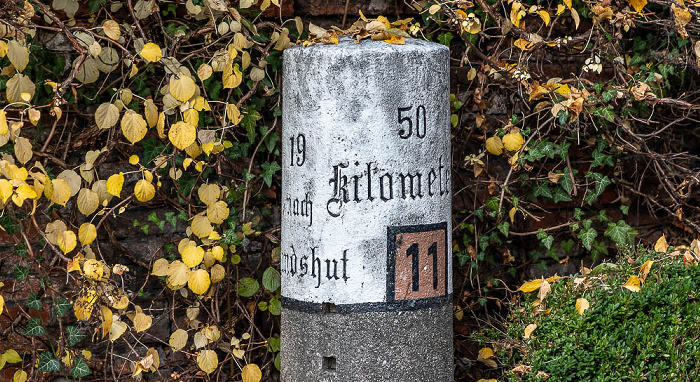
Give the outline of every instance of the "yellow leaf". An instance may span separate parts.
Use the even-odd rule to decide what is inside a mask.
[[[189,272],[187,277],[189,289],[196,294],[201,295],[205,293],[208,290],[211,283],[209,274],[206,270],[202,269],[198,269]]]
[[[79,192],[76,199],[78,210],[84,215],[89,215],[96,211],[99,206],[99,198],[98,194],[94,191],[86,188],[82,188]]]
[[[550,283],[546,280],[542,280],[541,283],[538,294],[538,299],[542,302],[551,291]]]
[[[147,124],[143,117],[138,113],[130,109],[128,109],[122,117],[121,123],[121,127],[123,135],[133,144],[142,140],[145,136],[147,132]]]
[[[260,369],[257,364],[248,364],[242,368],[242,378],[243,382],[258,382],[262,379],[262,374]]]
[[[183,121],[194,127],[197,127],[199,123],[199,113],[197,110],[193,109],[188,109],[183,112]]]
[[[109,338],[111,342],[114,342],[124,334],[128,327],[127,324],[121,321],[117,320],[116,320],[114,321],[113,321],[109,331]]]
[[[0,295],[0,314],[2,314],[4,309],[4,305],[5,305],[4,299],[2,295]]]
[[[575,303],[575,307],[577,311],[580,315],[583,315],[584,311],[588,309],[590,305],[587,299],[583,298],[578,298]]]
[[[29,61],[29,48],[13,38],[12,40],[8,41],[7,44],[8,51],[7,52],[7,57],[11,63],[19,72],[23,71],[26,67]]]
[[[174,260],[169,266],[167,272],[166,283],[168,287],[174,290],[181,288],[187,284],[187,276],[189,269],[184,263],[178,260]]]
[[[0,41],[0,58],[1,58],[5,57],[8,51],[8,47],[6,42],[4,41]]]
[[[140,179],[135,185],[134,192],[136,199],[142,202],[147,202],[151,200],[155,195],[155,188],[153,184],[144,179]]]
[[[154,103],[152,99],[147,99],[144,103],[144,112],[145,118],[147,122],[148,127],[151,128],[157,124],[159,115],[157,106]]]
[[[198,265],[202,262],[204,255],[204,250],[200,247],[195,245],[191,245],[184,248],[181,255],[183,263],[189,268],[192,268]]]
[[[202,184],[198,190],[198,195],[200,199],[204,204],[208,206],[216,202],[219,198],[221,190],[218,184]]]
[[[32,149],[32,144],[27,138],[23,137],[18,137],[15,141],[14,148],[15,152],[15,156],[20,163],[24,164],[28,162],[31,158],[33,154]]]
[[[27,76],[23,75],[19,73],[17,73],[6,82],[6,95],[8,103],[21,102],[28,102],[21,95],[25,93],[29,94],[30,98],[35,94],[36,87],[33,81]]]
[[[524,139],[522,135],[518,132],[519,133],[509,133],[505,135],[502,139],[505,148],[509,151],[517,151],[522,147],[524,143]]]
[[[530,324],[526,326],[524,333],[524,338],[531,338],[531,336],[534,331],[537,327],[537,325],[535,324]]]
[[[236,104],[227,104],[226,109],[226,116],[231,123],[235,125],[237,125],[242,119],[241,114]]]
[[[24,370],[20,369],[16,371],[13,376],[12,382],[26,382],[28,377],[27,373]]]
[[[534,45],[532,42],[525,40],[526,39],[519,38],[512,44],[525,52],[527,50]]]
[[[206,217],[201,215],[196,215],[193,219],[191,223],[191,227],[192,231],[197,237],[202,238],[207,237],[213,230],[213,226],[212,228],[210,221]]]
[[[213,72],[213,68],[208,64],[204,63],[198,68],[197,73],[198,76],[201,81],[204,81],[211,77],[211,76]]]
[[[201,370],[202,370],[207,374],[211,374],[217,368],[218,364],[218,356],[214,350],[202,350],[197,356],[197,364]]]
[[[433,15],[438,12],[441,8],[442,7],[438,4],[434,4],[429,7],[428,12],[432,15]]]
[[[152,316],[144,314],[143,312],[138,312],[134,315],[133,320],[134,328],[137,332],[141,332],[146,330],[150,328],[152,324]]]
[[[662,235],[656,242],[654,246],[654,250],[657,252],[666,253],[669,247],[669,246],[666,240],[665,235]]]
[[[165,114],[161,111],[158,116],[158,120],[156,124],[156,127],[159,138],[163,139],[166,138],[165,131]]]
[[[538,12],[537,10],[538,15],[541,17],[546,26],[549,24],[551,19],[550,16],[547,11],[543,10],[539,10]]]
[[[242,80],[242,74],[237,63],[234,67],[230,62],[224,67],[222,75],[222,82],[224,88],[236,88],[241,84]]]
[[[169,86],[169,91],[171,95],[181,102],[185,102],[189,100],[195,94],[196,90],[196,84],[192,78],[184,74],[180,74],[179,77],[174,75],[170,77]]]
[[[647,0],[628,0],[629,4],[633,7],[636,12],[641,12],[644,7],[646,6],[647,2]]]
[[[211,267],[210,271],[211,275],[211,281],[212,283],[216,283],[222,280],[225,276],[225,268],[220,264],[216,264]]]
[[[117,22],[113,20],[105,20],[102,25],[103,31],[107,37],[108,37],[113,40],[119,40],[121,34],[119,26]]]
[[[220,246],[216,245],[218,246],[213,247],[211,251],[214,258],[219,261],[223,261],[224,249]]]
[[[390,44],[399,45],[403,45],[405,44],[405,40],[403,36],[400,36],[389,33],[386,34],[390,37],[389,38],[384,40],[386,42]]]
[[[654,262],[653,260],[648,260],[641,266],[640,271],[640,278],[644,281],[650,271],[651,268]]]
[[[503,147],[504,147],[503,143],[499,137],[497,136],[492,136],[486,140],[486,148],[488,152],[494,155],[501,155],[503,152]]]
[[[95,259],[86,259],[83,265],[83,271],[85,276],[91,279],[96,280],[100,280],[105,272],[101,263]]]
[[[106,183],[106,190],[108,194],[118,197],[120,197],[120,195],[124,181],[124,176],[122,172],[118,174],[114,174],[109,177]]]
[[[75,233],[69,230],[67,230],[58,234],[57,239],[57,244],[61,250],[65,253],[67,253],[71,251],[75,248],[77,244],[76,237]]]
[[[138,156],[138,155],[133,154],[135,155],[131,155],[128,160],[131,165],[135,165],[139,163],[140,159]]]
[[[180,150],[184,150],[185,149],[195,142],[196,138],[197,132],[195,127],[185,122],[180,121],[171,126],[168,136],[169,139],[173,144],[176,147]]]
[[[477,360],[482,361],[490,358],[495,357],[495,355],[493,351],[490,347],[486,347],[479,350],[478,356]]]
[[[526,293],[534,291],[539,289],[542,283],[543,279],[534,279],[536,280],[529,281],[520,286],[518,289],[519,290]]]
[[[103,338],[108,334],[109,334],[113,321],[113,314],[111,310],[108,306],[102,305],[101,304],[102,324],[102,338]]]
[[[636,276],[630,276],[628,280],[623,286],[625,288],[633,292],[639,292],[641,288],[641,280]]]
[[[228,218],[229,213],[229,209],[225,201],[218,201],[210,205],[207,209],[207,217],[211,223],[216,224],[221,224],[224,220]]]
[[[0,110],[0,135],[5,135],[8,131],[8,125],[6,117],[6,111],[4,110]]]
[[[40,118],[41,114],[37,109],[33,108],[29,108],[28,111],[28,117],[31,123],[35,126],[37,125]]]
[[[509,217],[512,224],[514,221],[515,215],[517,211],[518,210],[514,207],[509,210]]]
[[[3,203],[7,203],[8,200],[13,193],[13,188],[12,184],[9,180],[5,179],[0,179],[0,199]]]
[[[90,317],[95,304],[97,300],[97,292],[93,289],[87,289],[87,292],[83,295],[76,299],[74,303],[74,312],[76,319],[83,321],[89,320]]]
[[[157,62],[162,58],[162,54],[161,49],[157,44],[153,43],[146,43],[142,48],[140,54],[146,61],[151,62]]]
[[[166,276],[169,265],[170,264],[168,260],[164,258],[160,258],[154,262],[153,267],[151,274],[155,276]]]
[[[12,196],[13,201],[17,206],[21,206],[25,199],[33,199],[37,197],[36,191],[33,188],[26,184],[23,184],[15,190],[15,195]]]
[[[185,346],[188,339],[188,334],[185,330],[181,329],[177,329],[176,331],[172,333],[169,339],[169,343],[172,348],[176,350],[180,350]]]

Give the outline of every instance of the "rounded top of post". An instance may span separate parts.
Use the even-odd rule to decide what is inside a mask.
[[[284,50],[284,57],[293,56],[302,56],[306,54],[336,55],[341,56],[364,54],[383,54],[402,53],[404,54],[413,52],[421,54],[426,54],[442,52],[449,52],[449,48],[442,44],[411,38],[405,38],[405,44],[390,44],[384,41],[377,41],[369,39],[362,40],[358,42],[349,36],[341,36],[338,44],[328,44],[318,43],[304,48],[300,45],[290,48]]]

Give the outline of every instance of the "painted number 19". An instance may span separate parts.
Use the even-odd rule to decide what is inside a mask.
[[[296,137],[291,135],[290,140],[290,166],[301,166],[305,163],[306,155],[306,140],[304,135],[300,133]]]

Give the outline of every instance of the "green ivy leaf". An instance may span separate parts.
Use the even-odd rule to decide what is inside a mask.
[[[85,377],[91,374],[91,371],[85,360],[82,358],[76,358],[74,361],[74,365],[71,370],[71,375],[75,378],[80,378]]]
[[[66,340],[69,346],[71,347],[77,344],[83,340],[88,336],[83,333],[80,329],[74,326],[66,326]]]
[[[507,222],[500,222],[497,227],[500,232],[506,237],[508,237],[509,232],[509,228],[510,224]]]
[[[597,233],[595,229],[588,227],[590,228],[585,228],[581,229],[581,230],[577,236],[581,241],[583,245],[586,249],[590,251],[593,243],[596,237],[597,237]],[[590,220],[586,221],[590,222]]]
[[[267,339],[267,343],[268,351],[275,352],[281,351],[280,350],[280,338],[276,337],[271,337]]]
[[[280,282],[281,277],[280,273],[276,269],[272,267],[268,267],[264,272],[262,277],[262,281],[263,287],[269,291],[274,292],[280,287],[281,281]]]
[[[627,246],[632,246],[637,233],[632,227],[626,224],[622,219],[617,222],[610,222],[607,229],[604,234],[605,236],[610,238],[616,245],[620,247]]]
[[[28,275],[29,273],[29,268],[22,266],[18,265],[14,265],[13,271],[15,278],[16,281],[24,281]]]
[[[260,165],[263,170],[261,176],[269,188],[272,182],[272,178],[275,173],[281,169],[280,165],[276,161],[270,162],[265,162]]]
[[[553,196],[549,187],[546,183],[542,182],[537,182],[536,186],[532,188],[534,198],[541,196],[551,199],[552,199]]]
[[[40,318],[36,317],[33,317],[29,319],[24,332],[24,335],[28,336],[37,337],[46,334],[46,330],[44,326],[42,326]]]
[[[64,315],[68,312],[69,312],[73,305],[71,302],[59,296],[54,302],[54,313],[59,317]]]
[[[238,291],[239,296],[244,297],[250,297],[254,295],[258,291],[260,286],[258,280],[249,277],[245,277],[239,280]]]
[[[60,362],[52,356],[51,352],[42,352],[38,361],[37,366],[37,370],[40,372],[54,372],[60,370]]]
[[[26,307],[29,309],[41,310],[43,306],[43,302],[39,299],[35,293],[31,293],[27,299],[26,303]]]
[[[606,106],[604,107],[600,107],[595,109],[591,111],[591,114],[594,115],[598,116],[610,122],[614,122],[614,112],[612,106]]]

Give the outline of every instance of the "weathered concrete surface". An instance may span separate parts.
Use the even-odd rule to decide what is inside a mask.
[[[354,42],[348,38],[335,45],[318,45],[284,51],[283,98],[282,219],[282,381],[453,381],[452,340],[451,163],[449,109],[449,51],[443,45],[408,39],[406,45],[391,45],[381,41]]]
[[[453,381],[452,304],[439,307],[413,311],[352,313],[348,314],[315,314],[283,309],[281,321],[282,339],[281,345],[282,365],[281,381],[348,382],[376,381],[391,382],[420,382]],[[336,357],[335,370],[324,367],[324,357]]]

